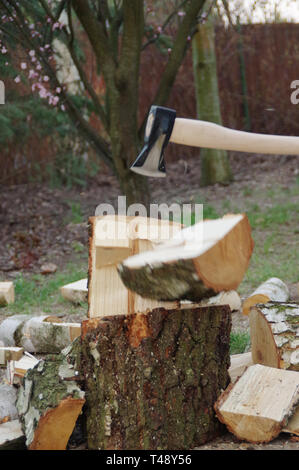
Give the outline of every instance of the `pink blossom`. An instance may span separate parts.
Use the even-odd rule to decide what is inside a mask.
[[[19,75],[17,76],[16,76],[14,80],[16,84],[17,83],[20,83],[21,79]]]
[[[30,56],[33,57],[35,56],[35,50],[30,50],[29,53]]]
[[[6,54],[7,52],[7,50],[5,46],[3,46],[1,50],[2,55],[3,54]]]
[[[22,70],[26,70],[27,68],[27,64],[24,62],[21,63],[21,68]]]
[[[178,14],[178,16],[182,17],[186,15],[187,14],[183,11],[179,11]]]
[[[66,109],[64,105],[62,104],[60,108],[61,108],[62,111],[66,111],[64,110]]]
[[[44,82],[48,82],[49,81],[49,77],[47,75],[43,77]]]
[[[31,69],[29,72],[29,76],[28,74],[29,79],[36,78],[38,75],[35,71]]]
[[[61,87],[57,87],[56,90],[57,93],[60,94],[62,90],[61,91]]]

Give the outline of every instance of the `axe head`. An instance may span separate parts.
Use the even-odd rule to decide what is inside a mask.
[[[166,177],[166,171],[164,159],[164,150],[168,143],[172,132],[177,112],[171,109],[158,106],[152,106],[148,118],[145,132],[144,147],[133,164],[130,169],[136,173],[146,176],[155,177]]]

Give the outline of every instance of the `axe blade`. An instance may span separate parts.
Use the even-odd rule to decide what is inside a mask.
[[[172,132],[176,116],[176,111],[171,109],[158,106],[152,106],[148,118],[145,133],[144,146],[133,165],[129,168],[136,173],[144,176],[155,177],[166,177],[166,171],[164,159],[164,150],[168,143]]]

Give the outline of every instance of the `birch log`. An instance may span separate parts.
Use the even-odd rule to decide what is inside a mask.
[[[37,365],[27,371],[18,395],[17,406],[23,431],[26,437],[26,445],[29,450],[65,450],[70,436],[73,431],[77,419],[85,402],[84,393],[78,385],[78,379],[80,379],[80,340],[75,340],[70,346],[64,349],[61,353],[40,361]]]
[[[264,304],[259,304],[251,308],[249,319],[250,323],[251,346],[253,362],[272,367],[299,371],[299,305],[296,303],[288,303],[271,302]]]
[[[120,264],[118,269],[122,280],[126,287],[144,297],[148,297],[159,300],[171,300],[188,299],[196,302],[206,298],[211,297],[222,291],[228,291],[236,289],[242,280],[248,267],[253,248],[250,225],[245,214],[227,215],[221,219],[204,221],[193,226],[182,230],[172,238],[169,242],[162,244],[154,250],[129,257]]]
[[[285,302],[289,300],[289,290],[286,284],[278,278],[270,278],[258,287],[243,303],[243,314],[248,315],[251,307],[257,304],[266,303],[270,301]]]
[[[59,317],[44,315],[39,316],[15,315],[4,320],[0,326],[0,341],[6,346],[13,346],[22,347],[27,351],[33,353],[58,353],[75,339],[75,337],[79,336],[81,331],[81,325],[78,323],[64,323],[60,321]]]

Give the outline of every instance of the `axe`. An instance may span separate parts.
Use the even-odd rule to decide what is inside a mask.
[[[157,177],[166,177],[166,171],[164,157],[164,150],[169,142],[191,146],[227,150],[269,154],[299,155],[299,137],[285,136],[279,136],[246,132],[231,129],[206,121],[176,118],[176,111],[168,108],[157,106],[152,106],[148,118],[145,131],[144,146],[141,152],[133,164],[130,169],[136,173],[146,176]]]

